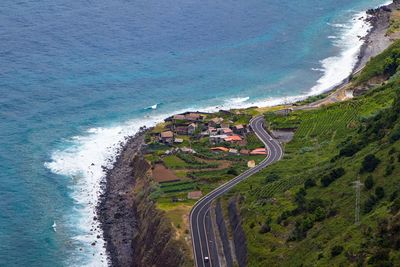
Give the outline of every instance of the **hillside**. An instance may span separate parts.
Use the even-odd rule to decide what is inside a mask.
[[[398,234],[400,223],[400,141],[400,71],[400,42],[397,41],[381,55],[371,60],[360,74],[352,79],[352,89],[364,93],[348,101],[313,110],[297,110],[285,115],[269,112],[265,113],[266,121],[270,130],[295,129],[294,139],[285,145],[285,156],[281,161],[248,179],[233,190],[225,198],[225,204],[233,196],[239,196],[242,225],[245,231],[248,254],[248,266],[400,266],[400,238]],[[359,179],[362,184],[360,188],[360,215],[359,222],[355,222],[356,198],[355,182]]]

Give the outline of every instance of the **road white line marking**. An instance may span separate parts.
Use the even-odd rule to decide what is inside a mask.
[[[212,201],[231,189],[238,184],[238,183],[256,173],[275,162],[278,156],[278,160],[282,158],[283,154],[282,148],[276,140],[269,140],[272,138],[263,127],[263,117],[259,116],[250,120],[250,125],[257,136],[269,150],[266,157],[255,167],[246,171],[222,185],[221,185],[203,197],[197,202],[195,204],[190,213],[190,222],[193,250],[195,261],[195,265],[198,266],[198,249],[196,251],[195,230],[197,230],[197,241],[200,248],[202,266],[205,266],[204,259],[204,254],[202,244],[202,238],[200,233],[199,220],[203,209],[210,205]],[[206,216],[209,212],[209,208],[204,212],[203,222],[204,234],[206,239],[206,243],[211,267],[211,260],[210,250],[208,242],[208,236],[205,221]],[[195,229],[193,223],[193,214],[195,214],[195,220],[197,224]]]

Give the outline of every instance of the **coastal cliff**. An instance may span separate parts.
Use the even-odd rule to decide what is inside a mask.
[[[143,158],[144,140],[143,131],[127,141],[112,169],[108,171],[104,194],[98,208],[98,214],[104,233],[109,259],[112,266],[183,266],[187,260],[183,246],[176,240],[170,223],[165,217],[161,211],[157,210],[155,205],[149,196],[151,192],[151,184],[147,176],[150,166]]]

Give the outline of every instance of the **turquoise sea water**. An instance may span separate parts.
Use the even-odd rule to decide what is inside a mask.
[[[216,107],[245,106],[255,104],[272,104],[288,97],[320,92],[346,76],[351,69],[360,43],[357,36],[365,34],[368,27],[358,20],[362,11],[384,3],[377,0],[330,0],[322,1],[256,0],[240,1],[232,0],[194,1],[190,0],[140,1],[67,1],[63,0],[25,1],[2,0],[0,7],[0,266],[27,266],[104,265],[106,261],[101,239],[97,239],[96,223],[93,218],[102,172],[100,167],[111,163],[124,136],[134,134],[141,125],[153,123],[176,111],[188,109],[209,110]],[[145,109],[158,103],[157,110]],[[95,247],[90,245],[94,240],[99,240]]]

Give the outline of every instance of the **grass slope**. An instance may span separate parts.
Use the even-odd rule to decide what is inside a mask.
[[[362,73],[354,80],[358,86],[380,74],[391,78],[387,83],[371,90],[366,94],[348,101],[311,111],[295,111],[285,118],[269,113],[265,114],[270,128],[297,128],[294,139],[285,146],[285,154],[284,159],[247,180],[230,192],[226,199],[235,194],[242,194],[241,215],[247,238],[249,266],[400,266],[400,241],[394,237],[400,228],[400,218],[399,211],[400,143],[396,137],[396,130],[400,139],[400,121],[397,116],[398,108],[396,104],[392,107],[393,100],[400,87],[400,79],[397,74],[398,63],[388,67],[389,62],[397,58],[399,43],[395,43],[392,47],[370,62]],[[361,221],[359,225],[354,224],[355,192],[353,183],[358,177],[369,189],[364,185],[361,191]],[[353,145],[357,148],[349,155],[339,155]],[[373,187],[366,181],[368,177],[372,177]],[[371,168],[375,159],[378,164],[376,168]]]

